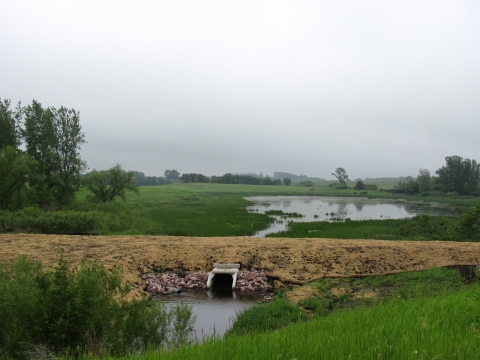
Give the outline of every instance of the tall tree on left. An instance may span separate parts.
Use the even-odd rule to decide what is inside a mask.
[[[21,137],[20,130],[22,118],[22,108],[20,102],[14,110],[10,109],[11,101],[7,99],[1,100],[0,98],[0,150],[4,149],[8,146],[12,147],[16,149],[21,145]]]
[[[29,177],[29,184],[34,191],[36,197],[35,202],[43,206],[54,203],[61,204],[66,204],[73,200],[76,192],[80,185],[80,173],[86,169],[86,162],[81,159],[80,154],[81,147],[85,142],[85,137],[80,125],[80,113],[72,109],[68,109],[62,106],[58,109],[51,107],[44,109],[40,103],[34,100],[24,108],[24,125],[21,133],[25,142],[27,154],[37,162],[38,166],[35,172]]]

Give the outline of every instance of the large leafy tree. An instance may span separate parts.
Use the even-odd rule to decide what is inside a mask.
[[[344,186],[349,179],[347,173],[346,175],[346,171],[342,168],[340,168],[340,167],[335,170],[335,172],[331,174],[336,177],[339,182],[340,186]]]
[[[456,192],[462,195],[467,195],[478,189],[480,177],[480,165],[474,160],[464,159],[458,155],[445,157],[446,165],[437,170],[438,180],[443,191],[450,192]]]
[[[132,171],[126,171],[122,169],[121,165],[117,164],[117,165],[107,170],[98,171],[94,169],[94,170],[86,174],[83,179],[83,184],[92,192],[94,200],[102,202],[112,202],[117,196],[124,200],[126,199],[126,191],[132,191],[138,194],[138,187],[135,180],[135,173]]]
[[[177,170],[173,169],[174,170],[166,170],[164,174],[165,178],[168,180],[178,180],[180,176],[180,174]]]
[[[431,181],[430,170],[420,168],[418,176],[417,174],[417,182],[419,189],[420,192],[425,192],[430,190],[431,188]]]
[[[16,149],[20,146],[21,142],[20,129],[23,111],[20,102],[14,110],[11,109],[11,101],[5,98],[2,102],[0,98],[0,149],[5,149],[8,145]]]
[[[71,201],[80,184],[79,180],[80,174],[86,167],[86,163],[80,157],[81,146],[85,143],[85,138],[80,125],[80,113],[72,109],[68,109],[62,106],[58,109],[53,107],[43,108],[39,102],[33,100],[32,104],[24,108],[24,127],[21,132],[24,138],[27,154],[38,163],[38,170],[30,178],[29,182],[37,197],[37,202],[43,205],[53,202],[62,203],[67,203]]]

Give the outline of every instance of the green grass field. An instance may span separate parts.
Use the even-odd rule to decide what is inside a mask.
[[[479,203],[479,198],[471,196],[447,196],[423,197],[394,194],[378,190],[368,191],[366,195],[352,189],[340,190],[327,186],[315,187],[248,185],[204,184],[183,184],[177,183],[163,186],[139,187],[139,194],[129,193],[125,202],[118,200],[111,203],[92,203],[87,200],[87,189],[82,189],[78,192],[76,201],[67,208],[57,211],[44,211],[40,209],[29,208],[14,212],[0,212],[0,222],[5,229],[12,229],[19,232],[26,231],[49,233],[68,233],[91,232],[107,235],[136,235],[147,234],[197,236],[224,236],[249,235],[266,228],[274,220],[266,215],[248,212],[245,208],[252,204],[243,198],[250,196],[285,196],[289,195],[304,196],[330,196],[405,199],[410,201],[442,203],[454,208],[458,215]],[[332,224],[324,223],[313,223],[293,224],[288,232],[280,235],[288,237],[328,237],[332,238],[401,239],[405,238],[398,235],[398,229],[403,225],[403,220],[387,222],[383,220]]]

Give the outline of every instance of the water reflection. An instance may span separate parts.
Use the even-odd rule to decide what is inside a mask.
[[[196,339],[200,341],[206,337],[214,335],[221,336],[231,327],[238,313],[253,305],[259,301],[259,294],[255,293],[246,293],[237,291],[218,289],[211,289],[207,291],[203,290],[191,290],[177,294],[157,296],[156,299],[164,302],[167,308],[171,308],[177,303],[182,301],[191,306],[193,314],[197,317],[194,327]]]
[[[268,234],[283,231],[285,231],[290,221],[301,222],[326,221],[340,221],[348,218],[352,220],[387,219],[397,219],[414,217],[419,214],[427,213],[433,215],[445,215],[449,213],[449,208],[442,207],[437,203],[422,203],[410,202],[403,200],[391,200],[360,198],[306,196],[308,197],[294,196],[272,197],[263,196],[245,198],[255,204],[247,208],[250,211],[254,211],[260,213],[270,210],[281,210],[287,213],[291,213],[295,212],[303,215],[303,217],[293,217],[283,218],[279,216],[274,216],[276,220],[268,229],[259,232],[254,236],[263,237]]]

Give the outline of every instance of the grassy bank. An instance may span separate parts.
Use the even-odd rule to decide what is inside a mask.
[[[477,358],[480,345],[479,321],[480,315],[480,287],[478,281],[466,284],[456,269],[434,269],[428,271],[362,279],[325,280],[310,284],[314,289],[314,298],[318,300],[324,299],[326,304],[330,303],[326,311],[313,312],[311,305],[308,313],[302,312],[281,300],[249,310],[245,313],[251,321],[242,321],[242,315],[236,324],[242,323],[239,330],[234,328],[223,340],[211,339],[202,344],[194,344],[174,351],[150,352],[135,359],[307,359],[456,359]],[[376,297],[361,296],[339,291],[348,287],[357,289],[355,293],[377,293]],[[257,321],[268,313],[273,321],[271,327],[265,326],[266,321]]]
[[[480,293],[477,287],[443,297],[425,298],[414,301],[404,300],[393,300],[389,303],[356,311],[342,311],[327,317],[293,325],[278,331],[255,335],[229,337],[223,341],[213,341],[209,343],[185,348],[174,352],[148,356],[149,359],[185,359],[189,358],[214,359],[382,359],[458,359],[477,358],[480,343],[478,319],[480,315],[478,304]]]

